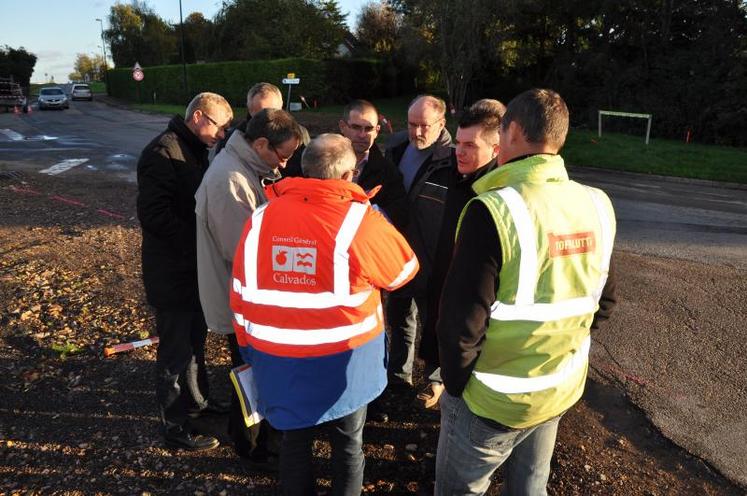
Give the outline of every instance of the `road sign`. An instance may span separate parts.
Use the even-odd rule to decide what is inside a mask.
[[[135,71],[142,71],[142,67],[140,66],[138,62],[136,62],[132,69],[133,73]]]
[[[144,78],[144,74],[142,70],[134,70],[132,74],[133,79],[138,82],[143,80]]]
[[[295,77],[295,73],[287,73],[287,78],[290,79],[294,79]]]
[[[300,84],[300,78],[285,78],[283,79],[282,80],[282,84],[289,85],[295,85]]]

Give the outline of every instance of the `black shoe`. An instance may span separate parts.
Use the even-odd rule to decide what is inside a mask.
[[[383,397],[384,396],[380,396],[368,404],[367,413],[367,419],[377,422],[385,423],[389,421],[389,417],[384,404]]]
[[[220,443],[215,437],[196,434],[191,434],[183,429],[179,429],[165,433],[165,443],[167,447],[178,449],[183,449],[189,451],[201,451],[216,448]]]
[[[191,418],[197,418],[208,415],[227,415],[230,411],[230,403],[217,400],[210,400],[205,408],[201,409],[203,410],[189,412],[188,415]]]

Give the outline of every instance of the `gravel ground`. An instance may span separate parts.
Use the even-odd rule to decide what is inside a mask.
[[[192,454],[162,448],[153,389],[155,346],[104,358],[104,346],[146,337],[154,331],[152,315],[144,300],[139,262],[140,233],[135,214],[135,186],[111,182],[83,171],[53,178],[29,172],[9,171],[0,159],[0,430],[0,495],[177,494],[195,495],[276,494],[276,478],[249,471],[228,445],[224,417],[205,418],[202,427],[226,442],[214,451]],[[590,381],[583,399],[562,420],[548,492],[553,495],[594,494],[647,495],[683,494],[728,495],[746,494],[702,463],[664,438],[614,384]],[[438,413],[419,410],[409,397],[402,397],[392,409],[390,422],[366,424],[364,449],[367,461],[364,492],[372,494],[427,494],[438,433]],[[219,396],[228,397],[228,352],[220,338],[211,335],[208,346],[211,381]],[[314,444],[321,492],[329,488],[329,445],[323,439]],[[620,253],[621,272],[636,266],[637,256]],[[498,494],[502,474],[498,472],[489,494]]]

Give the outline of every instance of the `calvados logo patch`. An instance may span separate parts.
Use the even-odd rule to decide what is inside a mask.
[[[294,247],[278,245],[273,245],[272,249],[273,271],[280,272],[294,272],[312,275],[316,275],[316,267],[317,249],[312,247]]]
[[[596,245],[595,236],[593,232],[580,232],[576,233],[558,235],[548,232],[549,248],[550,257],[559,257],[585,253],[594,252]]]

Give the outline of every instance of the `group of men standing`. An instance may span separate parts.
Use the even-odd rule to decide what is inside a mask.
[[[269,83],[258,83],[247,95],[247,119],[230,129],[233,113],[227,101],[215,93],[200,93],[142,153],[138,166],[138,215],[143,229],[143,275],[148,301],[155,309],[159,343],[156,391],[167,446],[197,451],[218,446],[218,439],[194,431],[189,418],[230,412],[229,432],[238,454],[259,470],[278,467],[284,494],[315,494],[311,444],[319,429],[327,430],[332,448],[333,494],[360,494],[363,475],[362,431],[366,418],[386,423],[388,401],[412,389],[417,330],[422,328],[420,355],[425,364],[426,386],[416,395],[425,408],[442,408],[434,491],[440,495],[485,493],[494,470],[508,459],[507,494],[545,494],[559,417],[580,398],[585,383],[591,330],[608,317],[616,301],[610,261],[616,221],[605,193],[570,181],[559,153],[568,130],[568,109],[560,96],[549,90],[528,90],[506,106],[495,100],[480,100],[462,113],[454,141],[446,128],[446,105],[432,95],[419,96],[409,105],[407,130],[390,136],[383,154],[375,142],[381,129],[375,105],[358,99],[345,106],[337,134],[323,134],[313,139],[283,107],[281,91]],[[232,365],[250,364],[257,387],[258,409],[266,420],[247,429],[236,396],[230,406],[210,398],[205,367],[206,329],[227,335]]]

